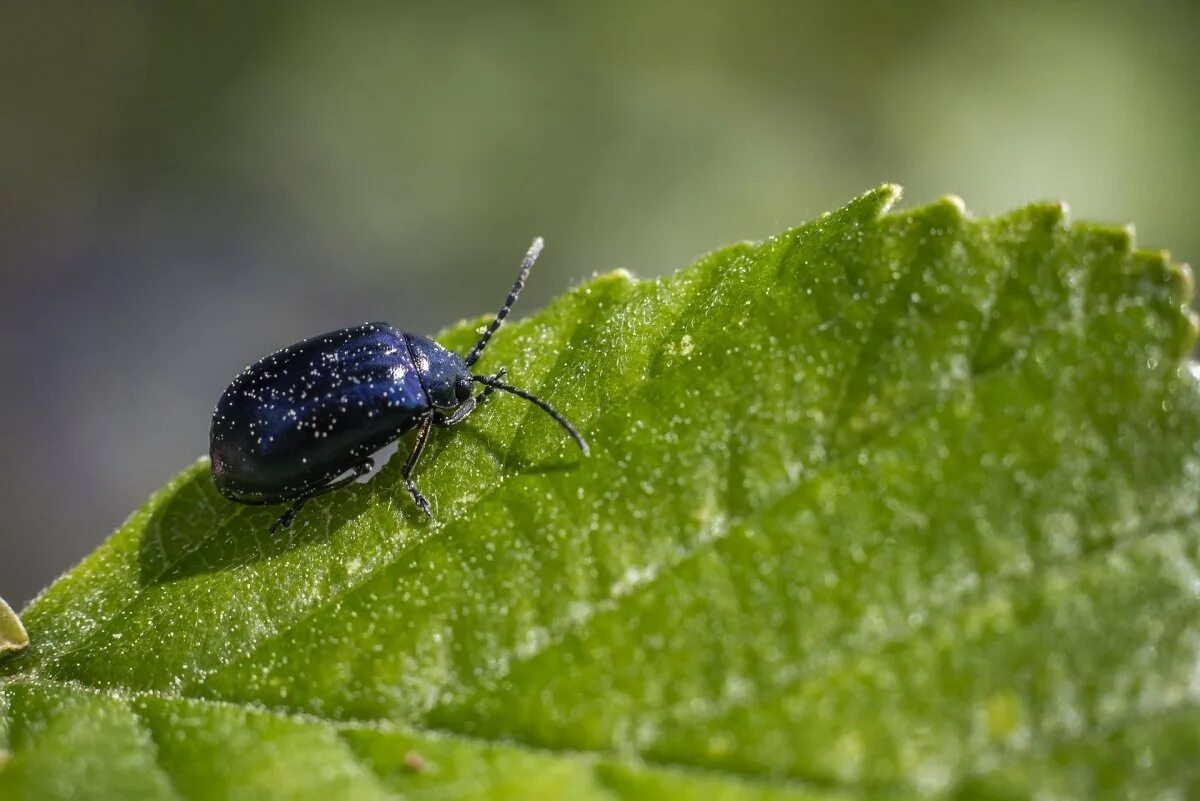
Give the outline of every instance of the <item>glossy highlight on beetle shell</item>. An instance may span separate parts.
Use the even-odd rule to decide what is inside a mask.
[[[210,435],[213,478],[219,491],[229,499],[244,503],[267,504],[292,499],[343,474],[414,426],[430,405],[404,332],[386,323],[369,323],[316,336],[283,349],[246,368],[223,393],[214,413]]]

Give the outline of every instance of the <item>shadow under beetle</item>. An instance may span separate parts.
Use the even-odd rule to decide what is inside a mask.
[[[568,432],[587,456],[588,444],[569,421],[540,397],[502,382],[504,369],[491,376],[472,374],[471,369],[511,310],[544,243],[537,237],[527,252],[511,290],[501,309],[465,359],[426,337],[407,333],[387,323],[370,323],[326,333],[289,346],[247,367],[227,388],[216,405],[210,431],[211,472],[216,488],[229,500],[252,505],[292,504],[270,528],[287,527],[308,500],[347,485],[375,469],[371,455],[415,428],[417,437],[402,474],[415,505],[431,518],[430,506],[411,478],[433,427],[450,427],[464,420],[494,389],[515,395],[540,407]],[[477,396],[472,387],[476,382],[484,387]]]

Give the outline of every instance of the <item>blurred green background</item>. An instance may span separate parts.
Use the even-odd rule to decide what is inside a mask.
[[[1200,68],[1195,64],[1200,2],[746,2],[719,3],[182,3],[4,4],[0,43],[0,442],[0,594],[19,605],[93,547],[172,474],[205,452],[212,404],[241,367],[273,349],[327,329],[380,318],[426,333],[498,306],[529,239],[541,233],[549,245],[518,311],[524,314],[593,273],[621,266],[643,275],[661,275],[729,241],[765,236],[818,214],[885,180],[904,184],[910,204],[959,193],[975,213],[995,213],[1034,199],[1065,198],[1076,217],[1136,223],[1141,245],[1170,248],[1179,259],[1200,258]]]

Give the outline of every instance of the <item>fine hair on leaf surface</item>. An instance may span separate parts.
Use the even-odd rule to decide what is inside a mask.
[[[312,501],[288,531],[267,532],[279,510],[231,505],[215,492],[204,460],[175,477],[106,542],[23,612],[32,645],[0,663],[0,796],[179,797],[631,798],[1112,797],[1196,792],[1199,754],[1200,394],[1188,358],[1195,336],[1188,269],[1133,245],[1129,229],[1068,222],[1061,204],[1035,204],[998,217],[975,219],[952,197],[911,211],[890,212],[899,190],[885,185],[816,220],[761,242],[731,245],[666,278],[638,282],[622,272],[599,276],[497,334],[477,367],[482,374],[500,369],[570,418],[592,447],[588,459],[539,408],[498,394],[459,428],[434,433],[418,475],[437,517],[430,523],[410,504],[395,458],[370,481]],[[477,338],[479,321],[463,322],[437,338],[463,354]]]

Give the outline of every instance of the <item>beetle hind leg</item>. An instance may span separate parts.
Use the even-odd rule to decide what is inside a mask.
[[[312,490],[294,501],[287,511],[276,520],[269,529],[270,533],[274,533],[281,528],[288,528],[307,501],[315,497],[328,493],[346,486],[371,472],[375,466],[373,458],[368,457],[354,467],[352,472],[348,475]]]
[[[289,508],[270,526],[269,532],[273,534],[280,528],[284,529],[289,528],[292,522],[298,513],[302,508],[310,496],[305,496],[293,502]]]

